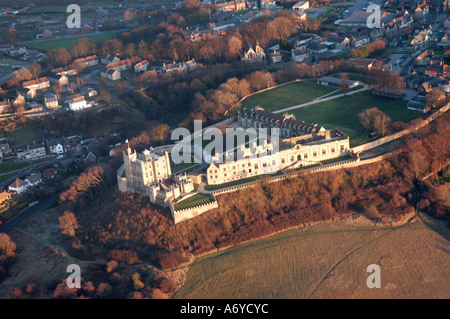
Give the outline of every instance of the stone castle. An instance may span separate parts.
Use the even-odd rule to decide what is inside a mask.
[[[212,161],[204,172],[187,175],[172,175],[169,154],[165,152],[159,152],[149,149],[139,154],[129,148],[123,152],[124,163],[117,172],[119,191],[136,193],[149,197],[151,202],[171,209],[173,219],[175,223],[184,220],[192,218],[210,209],[218,207],[214,197],[212,203],[198,207],[194,207],[177,212],[174,204],[194,195],[194,181],[199,184],[205,181],[209,185],[218,185],[265,174],[282,173],[286,170],[315,165],[322,161],[351,154],[348,136],[338,130],[327,130],[319,125],[296,121],[294,116],[286,114],[280,115],[267,112],[260,108],[250,110],[242,109],[239,113],[237,119],[239,126],[246,128],[279,128],[281,141],[276,145],[266,140],[262,141],[258,146],[256,142],[250,143],[250,147],[238,146],[239,150],[243,155],[238,159],[233,152],[226,152],[212,157]]]

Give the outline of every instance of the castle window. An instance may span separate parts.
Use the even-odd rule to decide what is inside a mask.
[[[301,160],[301,155],[298,155],[297,158],[297,160]]]
[[[323,156],[324,155],[326,154],[326,150],[323,149],[322,152]]]
[[[331,148],[331,152],[334,153],[335,152],[335,148],[333,148],[335,147]]]
[[[344,151],[344,145],[341,145],[340,148],[341,151]]]
[[[316,155],[317,157],[317,152],[315,150],[313,153],[314,158]]]
[[[255,164],[255,169],[258,169],[258,164]]]
[[[285,159],[283,157],[281,160],[282,165],[283,164],[285,163]]]

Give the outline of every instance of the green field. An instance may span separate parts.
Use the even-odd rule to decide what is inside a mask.
[[[213,199],[211,195],[207,194],[204,194],[198,193],[190,197],[175,204],[175,210],[180,210],[189,208],[194,207],[200,205],[206,204],[213,201]]]
[[[314,99],[337,90],[337,88],[332,88],[320,85],[312,81],[308,81],[306,82],[299,82],[286,85],[275,89],[251,96],[242,102],[242,107],[252,108],[259,105],[268,111],[272,111],[308,102]]]
[[[449,242],[419,222],[395,228],[388,227],[379,229],[339,224],[313,226],[307,230],[296,229],[282,232],[266,238],[243,244],[199,258],[190,265],[185,284],[174,294],[173,298],[217,298],[221,299],[272,298],[450,298],[448,284],[450,276]],[[368,275],[366,269],[369,264],[378,264],[381,268],[382,289],[368,289],[366,282]]]
[[[29,164],[25,162],[26,163],[14,163],[4,164],[0,164],[0,174],[8,173],[9,172],[23,169],[29,167]],[[11,175],[10,177],[12,177]]]
[[[34,128],[30,126],[25,126],[27,127],[22,127],[8,133],[12,145],[20,145],[34,143],[32,142],[37,141],[38,135],[38,134]]]
[[[66,13],[67,7],[67,5],[38,5],[30,9],[26,12],[35,14],[40,13]]]
[[[47,40],[30,43],[25,44],[26,47],[32,48],[36,48],[46,50],[50,50],[57,49],[61,47],[65,48],[70,52],[74,43],[81,38],[88,38],[95,42],[102,42],[108,40],[114,39],[116,36],[116,32],[110,32],[112,33],[107,33],[94,35],[90,36],[89,35],[78,37],[73,37],[65,39],[61,39]]]
[[[338,128],[350,137],[352,147],[368,141],[368,132],[363,129],[357,115],[367,108],[376,107],[388,115],[392,120],[392,122],[401,121],[406,123],[421,116],[421,114],[416,112],[410,111],[406,108],[407,101],[403,100],[387,98],[373,95],[367,91],[352,95],[331,100],[305,107],[292,110],[288,112],[294,114],[297,120],[312,123],[320,124],[329,129]],[[274,111],[307,102],[318,96],[331,92],[336,89],[320,86],[312,82],[302,82],[288,85],[266,92],[252,96],[241,103],[243,107],[252,107],[259,105],[267,110]],[[353,76],[354,79],[362,80],[357,76]],[[329,91],[321,91],[324,89]]]
[[[223,188],[240,185],[243,184],[257,180],[262,179],[269,177],[273,177],[276,176],[281,175],[284,173],[282,171],[278,171],[272,174],[259,175],[234,181],[216,185],[208,185],[204,186],[205,190],[212,191],[217,190]]]

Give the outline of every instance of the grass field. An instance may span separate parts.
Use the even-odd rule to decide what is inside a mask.
[[[175,204],[175,210],[180,210],[189,208],[194,207],[200,205],[206,204],[213,201],[211,195],[198,193],[182,201]]]
[[[31,126],[26,126],[13,131],[10,131],[8,135],[9,135],[10,139],[12,139],[12,144],[15,145],[29,144],[32,143],[37,140],[38,136],[38,135],[35,129]]]
[[[259,175],[234,181],[216,185],[208,185],[204,186],[205,190],[212,191],[223,188],[228,187],[239,185],[254,181],[260,179],[281,175],[284,173],[282,171],[278,171],[272,174]]]
[[[237,299],[252,298],[450,298],[448,284],[450,277],[449,243],[444,238],[418,222],[397,228],[375,229],[361,226],[339,225],[316,225],[307,230],[294,229],[262,239],[240,245],[200,258],[190,265],[185,284],[174,294],[173,298],[233,298]],[[367,289],[366,282],[368,275],[366,269],[369,264],[378,264],[381,268],[381,289]]]
[[[29,9],[29,10],[26,12],[35,14],[38,13],[66,13],[67,7],[67,5],[39,5]]]
[[[242,102],[242,107],[252,108],[259,105],[268,111],[272,111],[304,103],[311,101],[315,98],[319,97],[332,92],[336,90],[336,88],[332,88],[316,84],[316,83],[312,81],[306,82],[299,82],[286,85],[275,89],[251,96]]]
[[[12,163],[8,164],[1,164],[0,167],[0,174],[7,173],[12,171],[19,170],[29,167],[29,164],[27,163]]]
[[[107,33],[94,35],[91,36],[87,35],[82,37],[75,37],[64,39],[58,39],[43,41],[34,42],[25,44],[26,47],[32,48],[36,48],[40,49],[49,50],[57,49],[61,47],[66,48],[70,53],[74,43],[81,38],[88,38],[95,42],[102,42],[108,40],[114,39],[116,36],[116,32]]]
[[[406,123],[421,116],[421,114],[416,112],[410,111],[406,108],[407,101],[403,100],[386,98],[373,95],[370,92],[366,91],[349,96],[327,101],[309,106],[293,110],[288,112],[295,115],[297,120],[312,123],[320,124],[329,129],[338,128],[350,137],[350,142],[352,147],[368,141],[368,133],[362,127],[358,118],[358,114],[367,108],[376,107],[388,115],[392,120],[392,122],[401,121]],[[288,107],[308,102],[315,98],[331,92],[337,89],[318,85],[313,82],[300,82],[291,84],[252,96],[242,102],[242,107],[252,108],[258,105],[269,111],[274,111]],[[349,77],[355,80],[365,80],[360,76],[351,74]]]

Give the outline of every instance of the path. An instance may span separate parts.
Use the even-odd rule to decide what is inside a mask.
[[[345,97],[343,96],[348,96],[368,90],[368,86],[364,84],[364,87],[360,89],[346,93],[336,95],[324,98],[320,97],[312,101],[305,103],[297,105],[282,109],[274,111],[272,112],[275,113],[282,113],[296,109],[305,107],[324,102],[338,98]]]

